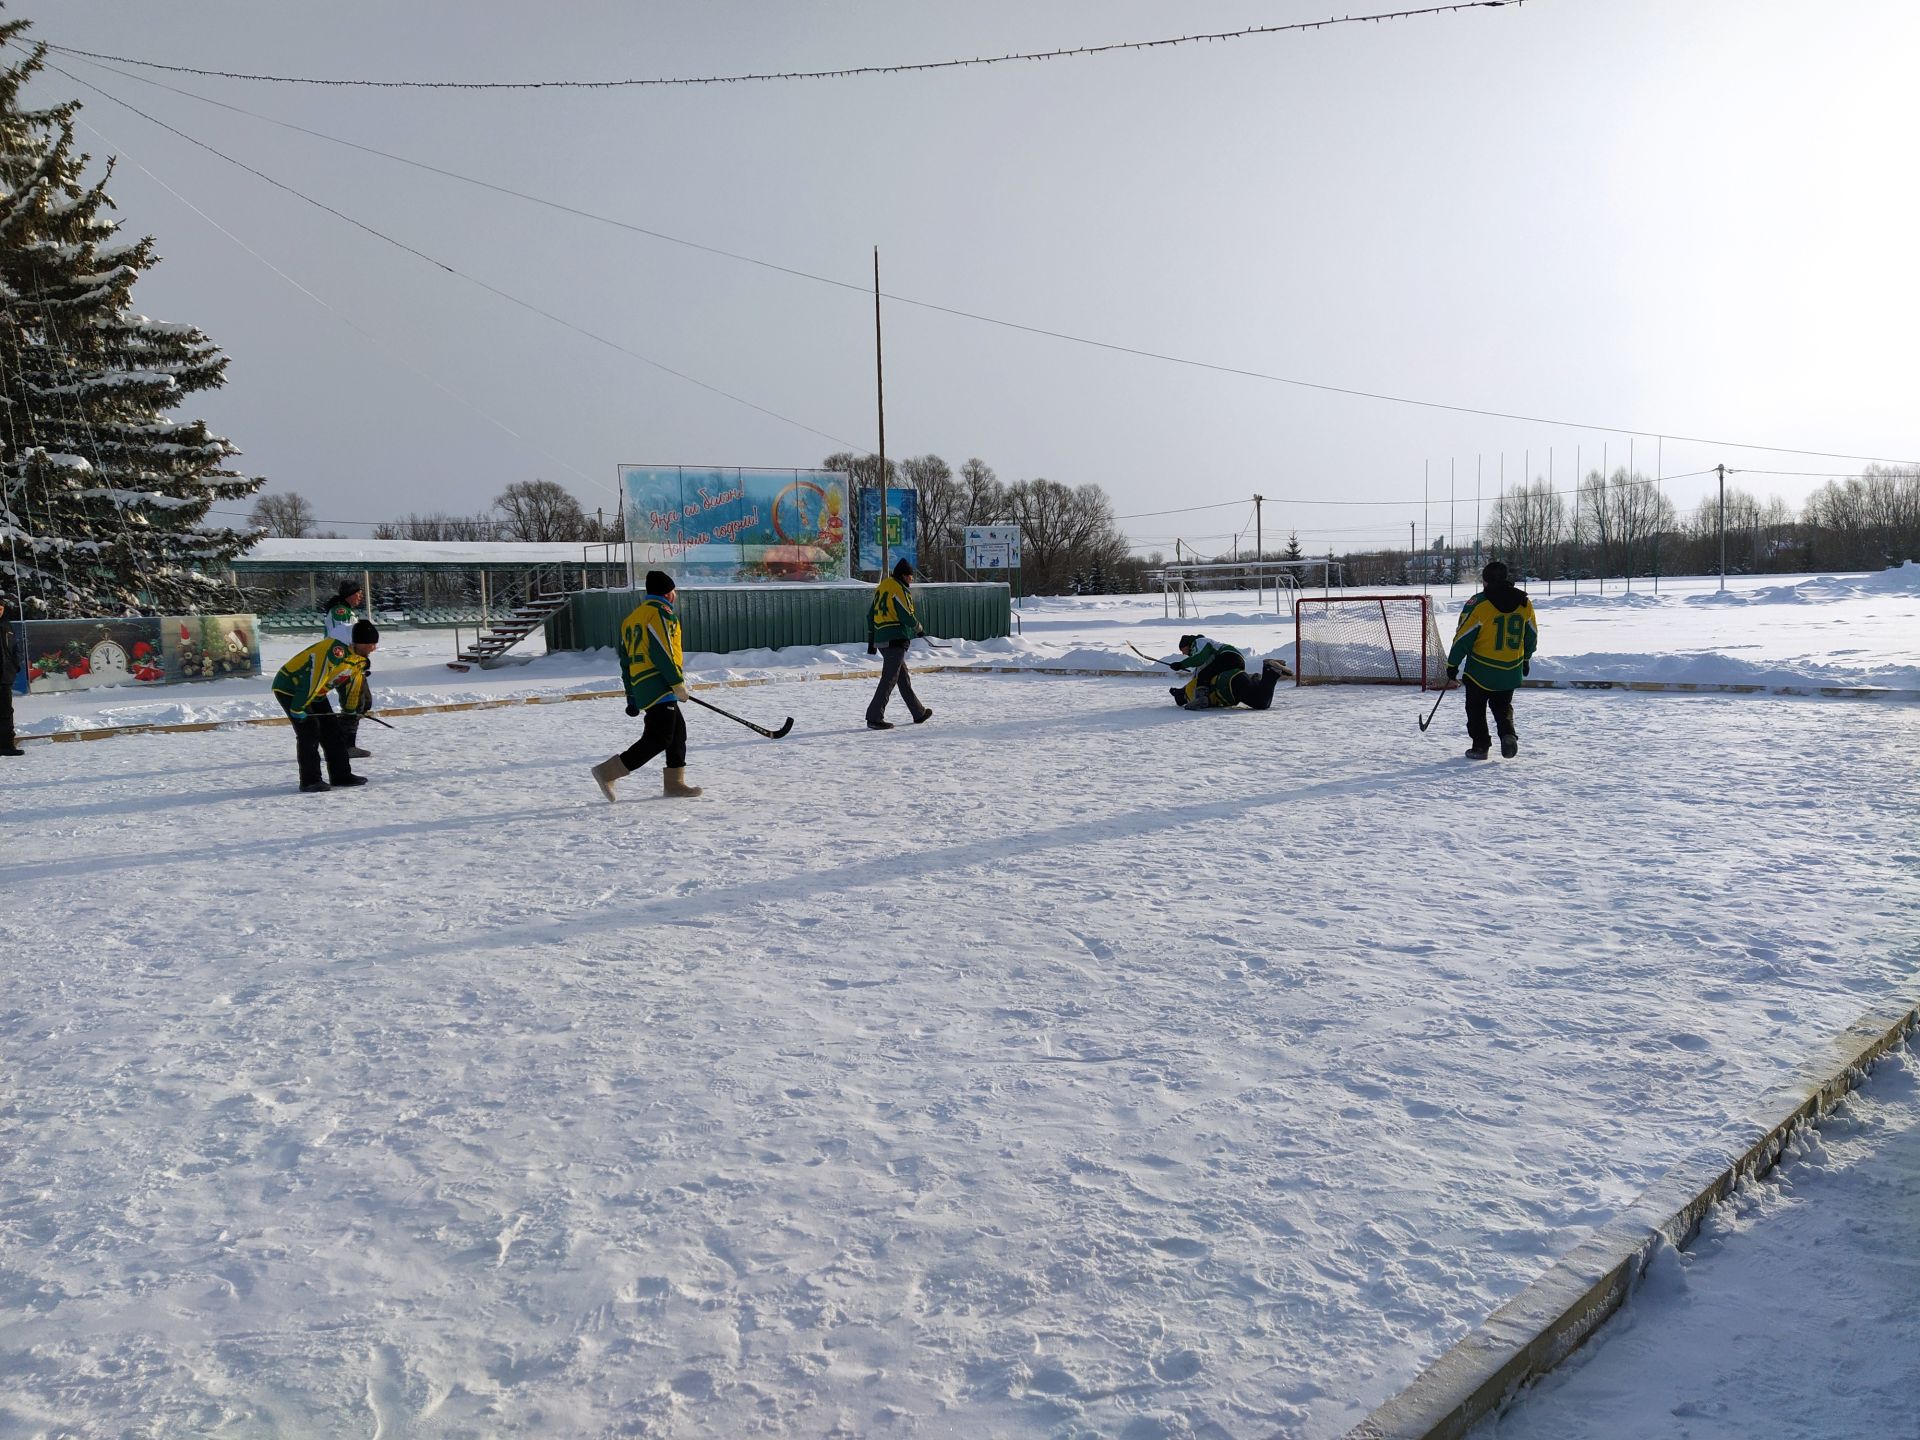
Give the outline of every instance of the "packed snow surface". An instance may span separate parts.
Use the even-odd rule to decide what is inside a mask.
[[[1409,692],[1282,689],[1271,712],[1182,713],[1155,679],[927,675],[930,724],[866,732],[861,682],[767,685],[712,696],[761,722],[797,721],[778,743],[696,710],[689,773],[706,798],[665,802],[651,767],[606,805],[585,772],[638,733],[613,700],[410,717],[367,731],[366,789],[296,795],[290,733],[269,728],[38,746],[4,762],[7,921],[0,1064],[0,1435],[499,1435],[1123,1437],[1338,1436],[1702,1141],[1743,1133],[1750,1106],[1851,1020],[1916,985],[1912,775],[1920,705],[1544,691],[1519,696],[1520,758],[1465,762],[1457,697],[1423,736]]]
[[[1780,1168],[1715,1208],[1686,1251],[1662,1250],[1625,1308],[1559,1372],[1548,1377],[1501,1420],[1477,1431],[1481,1440],[1619,1440],[1623,1437],[1768,1437],[1779,1440],[1912,1436],[1920,1410],[1920,1172],[1920,1057],[1906,1048],[1881,1060],[1870,1080],[1813,1129],[1797,1131]]]

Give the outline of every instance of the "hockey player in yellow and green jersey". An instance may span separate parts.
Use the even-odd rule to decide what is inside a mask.
[[[310,793],[366,784],[366,779],[353,773],[341,715],[334,714],[328,692],[340,687],[343,711],[357,715],[367,708],[369,661],[379,642],[379,632],[371,622],[363,619],[353,624],[348,642],[326,637],[297,653],[277,672],[272,684],[273,693],[295,728],[301,791]],[[324,754],[327,779],[322,780],[321,763]]]
[[[659,754],[665,757],[663,792],[666,797],[695,798],[703,792],[685,782],[687,731],[681,703],[687,700],[680,626],[675,609],[677,590],[672,576],[654,569],[645,576],[646,599],[623,621],[617,647],[629,717],[645,712],[642,736],[626,750],[592,767],[592,774],[609,802],[615,799],[614,783]]]
[[[1182,658],[1165,662],[1175,671],[1190,670],[1194,672],[1184,685],[1169,688],[1175,702],[1187,709],[1229,708],[1242,703],[1255,710],[1269,709],[1277,682],[1289,673],[1283,662],[1273,658],[1263,662],[1262,675],[1257,681],[1246,673],[1244,654],[1235,646],[1198,634],[1179,636],[1178,647]]]
[[[1483,589],[1465,601],[1445,669],[1450,682],[1464,666],[1467,725],[1470,741],[1467,758],[1483,760],[1489,758],[1490,738],[1486,711],[1491,708],[1498,731],[1502,757],[1511,758],[1518,754],[1518,739],[1512,713],[1513,695],[1526,675],[1539,638],[1535,613],[1527,594],[1512,584],[1506,565],[1496,559],[1482,569]]]
[[[894,728],[885,718],[885,711],[896,686],[916,726],[927,721],[934,712],[919,702],[906,661],[911,640],[927,633],[917,620],[911,586],[913,567],[904,557],[893,565],[891,575],[877,584],[869,611],[869,653],[880,650],[883,667],[880,681],[866,711],[866,724],[871,731]]]

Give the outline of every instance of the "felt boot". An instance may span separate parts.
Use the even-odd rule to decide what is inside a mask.
[[[612,802],[616,799],[614,786],[616,781],[630,773],[622,758],[616,755],[592,767],[591,772],[600,789],[608,801]]]
[[[669,767],[663,771],[663,796],[671,798],[691,798],[700,796],[703,792],[700,787],[689,786],[685,781],[685,767]]]

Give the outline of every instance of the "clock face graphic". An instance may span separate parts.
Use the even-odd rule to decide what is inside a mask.
[[[111,640],[103,640],[94,646],[89,654],[90,669],[97,675],[106,672],[130,672],[130,667],[126,650],[118,643]]]
[[[778,493],[771,508],[773,529],[784,543],[793,544],[811,541],[823,531],[828,508],[826,491],[822,486],[808,481],[795,481]]]

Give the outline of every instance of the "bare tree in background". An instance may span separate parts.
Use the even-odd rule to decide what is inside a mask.
[[[254,528],[263,530],[270,536],[278,538],[304,538],[309,536],[316,519],[313,506],[295,491],[281,495],[260,495],[255,501],[250,514],[250,522]]]
[[[991,525],[1007,518],[1005,489],[992,467],[976,457],[970,457],[959,469],[959,484],[962,491],[961,521],[963,525]]]
[[[950,466],[938,455],[928,454],[903,460],[901,467],[903,477],[916,492],[918,509],[918,547],[922,573],[943,580],[953,580],[961,554],[961,509],[964,496]]]
[[[585,514],[576,498],[561,485],[541,478],[509,485],[493,502],[504,518],[501,527],[502,538],[522,542],[584,541],[600,538],[598,527]]]
[[[1485,535],[1493,554],[1511,563],[1516,578],[1527,573],[1549,573],[1554,555],[1567,534],[1568,509],[1564,499],[1546,479],[1539,479],[1508,491],[1494,502]]]
[[[1022,573],[1029,594],[1064,593],[1077,581],[1096,575],[1110,575],[1118,571],[1128,552],[1125,538],[1118,529],[1110,499],[1097,483],[1073,488],[1048,479],[1019,481],[1005,488],[1005,519],[1021,527]]]

